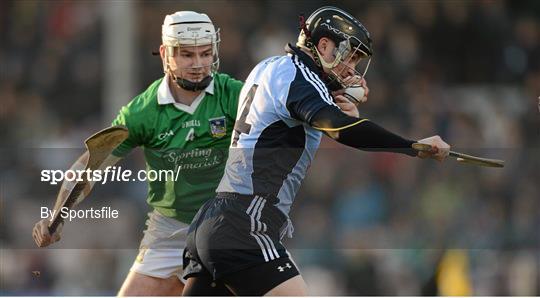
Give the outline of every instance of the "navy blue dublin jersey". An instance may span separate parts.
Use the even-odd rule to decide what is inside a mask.
[[[241,91],[239,100],[237,117],[235,125],[228,159],[223,177],[216,192],[230,192],[248,195],[267,195],[277,197],[278,201],[276,205],[287,217],[292,203],[320,144],[323,133],[309,125],[313,116],[324,107],[335,104],[328,89],[317,74],[319,70],[311,58],[295,47],[290,47],[290,53],[284,56],[272,57],[262,61],[252,70]]]

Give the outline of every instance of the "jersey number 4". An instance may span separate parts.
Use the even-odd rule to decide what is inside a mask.
[[[191,141],[193,141],[195,138],[195,129],[193,127],[188,131],[188,135],[187,133],[185,140],[186,142]]]
[[[249,134],[251,128],[250,124],[246,123],[246,119],[248,114],[256,92],[258,85],[253,85],[249,91],[244,101],[244,106],[241,113],[240,117],[236,121],[234,127],[233,139],[232,143],[232,147],[236,147],[239,138],[241,133]]]

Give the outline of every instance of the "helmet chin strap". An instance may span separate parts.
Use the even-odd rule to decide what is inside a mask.
[[[211,82],[213,78],[211,75],[208,75],[199,82],[194,82],[174,76],[173,77],[174,80],[179,87],[186,90],[191,91],[199,91],[203,90],[207,88]]]
[[[336,52],[338,51],[335,49],[334,48],[335,58],[332,62],[326,62],[319,51],[315,46],[314,49],[321,65],[326,68],[331,69],[337,66],[341,61],[341,54]]]
[[[329,74],[324,72],[324,68],[332,70],[335,67],[341,62],[341,53],[336,53],[336,58],[330,63],[325,61],[320,53],[316,47],[310,42],[310,46],[308,47],[311,51],[315,61],[321,69],[324,75],[322,78],[324,82],[327,86],[330,91],[336,91],[345,88],[339,81],[335,75],[331,70]]]
[[[324,68],[331,69],[340,63],[341,59],[341,54],[336,52],[336,57],[333,62],[329,63],[325,61],[320,53],[314,44],[308,39],[305,46],[297,45],[302,48],[307,49],[311,52],[311,55],[316,64],[320,69],[321,78],[326,85],[330,91],[336,91],[345,88],[333,74],[329,74],[324,71]]]
[[[179,77],[175,75],[173,71],[172,71],[168,62],[165,62],[164,65],[166,71],[176,84],[181,88],[188,91],[200,91],[206,89],[212,81],[213,77],[211,74],[202,79],[201,81],[197,82],[193,82]]]

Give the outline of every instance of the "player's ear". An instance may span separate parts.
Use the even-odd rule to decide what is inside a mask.
[[[320,53],[324,55],[325,54],[328,47],[328,38],[324,37],[322,37],[319,41],[317,47]]]
[[[165,56],[166,47],[164,45],[160,45],[159,50],[160,55],[162,62],[164,72],[167,72],[168,67],[167,66],[168,61],[166,61],[166,54]]]
[[[327,62],[332,62],[335,57],[334,58],[333,49],[333,41],[326,37],[322,37],[319,41],[317,48],[323,59]]]
[[[159,50],[160,55],[162,60],[166,59],[165,58],[165,47],[164,45],[160,45]]]

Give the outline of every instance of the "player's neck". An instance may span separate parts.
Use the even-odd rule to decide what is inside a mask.
[[[301,51],[308,55],[312,60],[314,60],[313,55],[311,51],[305,47],[298,47]]]
[[[194,91],[192,91],[186,90],[180,87],[174,82],[171,80],[169,80],[169,88],[173,97],[175,101],[175,102],[190,106],[193,102],[204,90]]]

